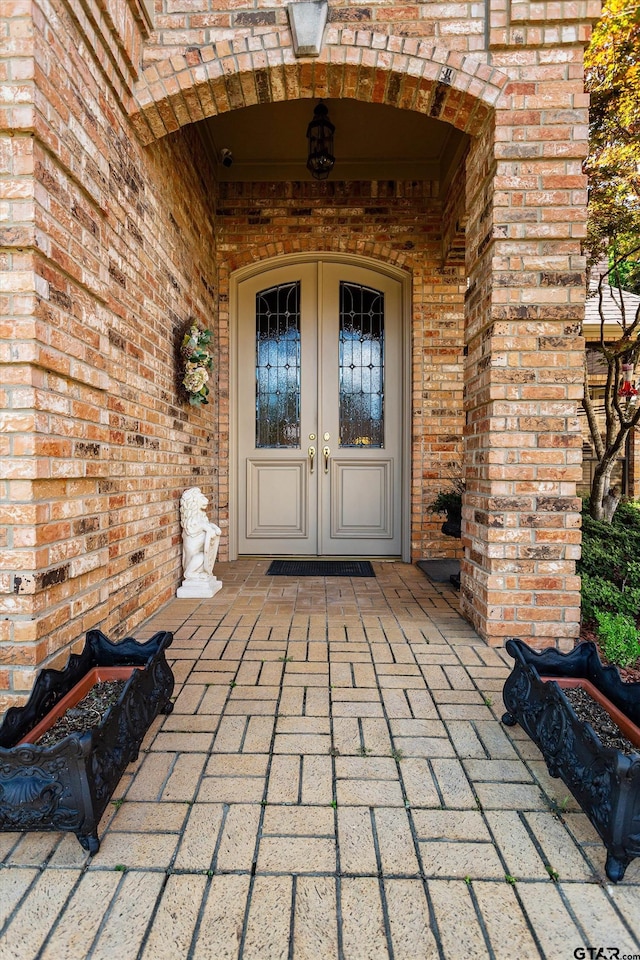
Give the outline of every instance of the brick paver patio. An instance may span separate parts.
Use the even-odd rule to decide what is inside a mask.
[[[539,753],[518,727],[508,731],[500,725],[502,685],[510,662],[503,652],[488,648],[457,614],[457,596],[449,586],[432,584],[417,568],[402,563],[375,563],[376,579],[297,579],[265,577],[268,561],[244,561],[215,567],[225,587],[213,600],[175,600],[136,634],[140,639],[161,628],[175,631],[169,654],[176,676],[176,706],[172,716],[158,719],[146,739],[138,763],[125,774],[102,825],[100,852],[89,861],[72,834],[0,834],[0,957],[4,960],[237,958],[244,960],[425,960],[429,958],[573,958],[578,947],[616,947],[621,957],[640,956],[640,861],[635,861],[617,888],[605,880],[603,845],[560,782],[550,779]]]

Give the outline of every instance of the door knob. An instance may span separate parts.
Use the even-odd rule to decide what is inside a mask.
[[[329,469],[330,448],[328,446],[324,446],[323,448],[324,466],[324,470],[325,474],[328,473]]]
[[[314,446],[309,446],[308,450],[308,454],[310,461],[310,473],[314,473],[314,465],[316,453],[316,450]]]

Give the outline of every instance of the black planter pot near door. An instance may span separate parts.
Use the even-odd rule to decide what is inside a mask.
[[[81,845],[93,855],[100,849],[97,830],[100,819],[126,766],[137,759],[141,741],[157,714],[171,712],[174,677],[164,655],[173,638],[170,632],[159,632],[143,644],[130,638],[112,644],[103,633],[94,629],[87,634],[85,647],[80,655],[71,655],[64,670],[45,669],[39,672],[27,705],[9,709],[0,730],[0,831],[69,831],[75,833]],[[115,675],[129,678],[117,701],[107,712],[98,726],[84,732],[70,734],[48,748],[32,743],[55,719],[61,708],[78,702],[91,684]]]
[[[514,667],[504,686],[503,697],[507,711],[501,720],[509,726],[519,723],[542,752],[551,776],[561,778],[601,837],[607,849],[606,874],[613,883],[621,880],[629,863],[640,854],[640,683],[624,684],[615,667],[603,666],[594,643],[582,643],[566,655],[552,649],[537,653],[520,640],[510,639],[505,646],[514,660]],[[607,708],[622,730],[638,747],[638,753],[627,756],[617,749],[603,746],[592,727],[577,715],[560,685],[577,680]]]

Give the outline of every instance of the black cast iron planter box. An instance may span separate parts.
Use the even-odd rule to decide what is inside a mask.
[[[64,670],[45,669],[38,674],[28,702],[24,707],[10,708],[0,729],[0,831],[73,831],[83,847],[93,856],[101,845],[97,833],[99,821],[127,765],[136,760],[142,739],[157,714],[171,712],[174,677],[164,655],[173,638],[170,632],[159,632],[142,644],[130,638],[114,644],[99,630],[87,632],[85,647],[80,655],[72,654]],[[36,728],[49,727],[53,713],[63,712],[63,698],[69,707],[78,702],[94,682],[129,676],[119,698],[94,729],[71,734],[47,748],[32,744],[39,734]]]
[[[507,710],[502,719],[508,727],[518,722],[542,752],[551,776],[560,777],[571,792],[601,837],[607,849],[606,874],[613,883],[621,880],[629,863],[640,854],[640,745],[638,755],[627,756],[617,749],[603,746],[590,725],[579,719],[560,685],[577,685],[569,679],[582,678],[592,684],[591,694],[614,707],[612,713],[628,738],[637,737],[640,724],[640,683],[624,684],[615,666],[603,666],[594,643],[581,643],[567,655],[551,649],[538,653],[519,640],[511,639],[506,644],[507,652],[516,660],[513,669],[504,686],[503,697]],[[625,720],[630,721],[624,730]]]

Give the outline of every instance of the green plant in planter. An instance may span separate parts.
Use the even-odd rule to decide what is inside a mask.
[[[428,507],[430,513],[447,514],[447,520],[442,526],[442,532],[449,536],[456,537],[461,537],[462,494],[464,490],[464,480],[454,481],[453,489],[440,491],[434,500]]]
[[[462,508],[462,491],[451,490],[453,491],[440,491],[437,495],[434,501],[428,507],[430,513],[443,513],[460,516]]]

